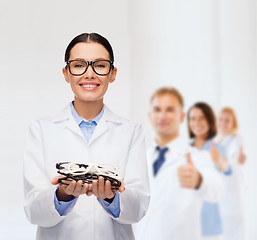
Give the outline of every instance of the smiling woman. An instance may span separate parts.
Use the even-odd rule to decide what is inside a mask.
[[[187,115],[188,123],[188,128],[189,136],[191,139],[191,145],[202,151],[208,151],[210,154],[213,162],[216,169],[223,173],[224,177],[229,177],[232,175],[233,171],[226,157],[223,147],[213,141],[217,133],[216,122],[216,118],[211,106],[204,102],[198,102],[193,105],[189,110]],[[223,229],[223,224],[220,211],[220,205],[217,203],[206,202],[205,201],[203,205],[201,213],[202,239],[205,240],[218,240],[222,239]]]
[[[83,33],[73,39],[67,48],[65,55],[66,65],[63,69],[64,79],[69,83],[74,94],[74,100],[62,111],[55,116],[32,122],[27,139],[26,144],[24,163],[25,209],[27,217],[31,223],[38,225],[37,239],[56,240],[67,238],[77,240],[84,238],[91,239],[134,239],[131,224],[139,221],[146,213],[149,201],[149,191],[145,152],[144,136],[141,126],[117,116],[104,104],[103,99],[110,83],[113,83],[116,77],[117,69],[113,64],[114,58],[112,48],[108,40],[96,33]],[[108,164],[119,166],[118,174],[120,178],[119,187],[113,188],[110,180],[100,175],[88,182],[72,178],[66,178],[63,182],[58,179],[63,179],[62,175],[56,176],[55,164],[59,162],[68,162],[85,166],[102,166]]]

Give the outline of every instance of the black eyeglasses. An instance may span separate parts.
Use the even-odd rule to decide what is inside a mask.
[[[69,70],[72,75],[79,76],[84,74],[87,70],[89,66],[90,65],[95,73],[102,76],[107,75],[108,75],[113,67],[113,62],[110,60],[98,60],[94,61],[76,60],[68,60],[67,63]]]

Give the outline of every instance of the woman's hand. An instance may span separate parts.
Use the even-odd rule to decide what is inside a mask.
[[[111,187],[111,183],[109,180],[105,181],[104,182],[104,178],[100,176],[98,180],[94,180],[92,184],[92,189],[91,189],[86,193],[88,196],[92,195],[92,194],[101,199],[113,199],[117,191],[122,192],[125,190],[124,184],[122,180],[121,183],[121,187],[120,185],[119,189],[112,189]]]
[[[215,147],[215,143],[213,140],[211,143],[211,148],[210,152],[211,156],[213,162],[217,164],[219,163],[221,157],[220,154],[219,150]]]
[[[220,171],[225,172],[227,172],[229,168],[229,164],[228,160],[220,156],[219,150],[215,147],[215,142],[212,142],[211,145],[211,150],[210,152],[212,160],[218,167]]]
[[[59,188],[58,189],[56,193],[56,195],[59,201],[68,201],[73,197],[71,196],[77,197],[80,195],[85,194],[90,197],[92,194],[101,199],[113,199],[117,191],[121,192],[125,191],[124,184],[121,180],[121,186],[117,189],[112,189],[111,186],[111,182],[107,180],[108,181],[104,181],[104,178],[100,176],[98,180],[94,180],[92,184],[83,183],[85,184],[83,184],[81,180],[77,181],[73,180],[70,182],[66,182],[70,185],[59,184]],[[58,179],[65,176],[59,175],[52,179],[51,183],[55,185],[57,185],[58,183]]]
[[[77,197],[80,195],[87,193],[92,188],[92,184],[86,184],[88,183],[83,184],[82,181],[82,180],[77,181],[73,180],[71,182],[67,181],[67,183],[70,185],[59,184],[59,187],[56,192],[57,199],[60,201],[68,201],[73,197],[71,196]],[[51,183],[54,185],[57,185],[58,183],[58,179],[65,176],[59,175],[52,179]]]
[[[243,147],[241,145],[238,157],[238,163],[240,164],[244,164],[246,161],[246,156],[243,151]]]

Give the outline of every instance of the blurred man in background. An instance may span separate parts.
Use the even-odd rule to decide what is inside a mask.
[[[184,122],[185,114],[183,111],[184,103],[182,95],[174,88],[160,88],[152,96],[150,100],[150,106],[149,119],[156,133],[155,141],[148,150],[147,156],[150,181],[151,197],[149,209],[146,215],[139,224],[134,225],[136,239],[141,240],[154,240],[158,239],[167,240],[201,240],[201,234],[200,214],[203,200],[207,200],[211,202],[217,202],[224,196],[224,186],[222,180],[213,166],[209,153],[202,153],[192,147],[184,140],[180,136],[179,132],[180,124]]]

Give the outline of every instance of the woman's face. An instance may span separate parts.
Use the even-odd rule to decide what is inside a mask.
[[[218,131],[223,135],[227,135],[232,133],[233,129],[234,122],[233,117],[230,113],[226,112],[222,112],[219,116],[218,119],[217,128],[218,126]]]
[[[117,71],[114,67],[108,75],[102,76],[96,74],[90,65],[87,70],[83,75],[79,76],[75,76],[71,74],[68,68],[63,68],[63,73],[66,81],[70,84],[75,96],[75,100],[90,102],[95,101],[103,101],[103,97],[106,92],[108,88],[109,83],[112,83],[115,79]],[[70,52],[70,56],[69,60],[83,60],[88,61],[103,60],[110,60],[109,54],[107,50],[100,44],[92,42],[86,43],[78,43],[72,48]]]
[[[209,128],[209,126],[206,118],[201,109],[197,108],[193,108],[190,110],[189,117],[189,127],[195,136],[195,137],[206,138],[208,134]]]

